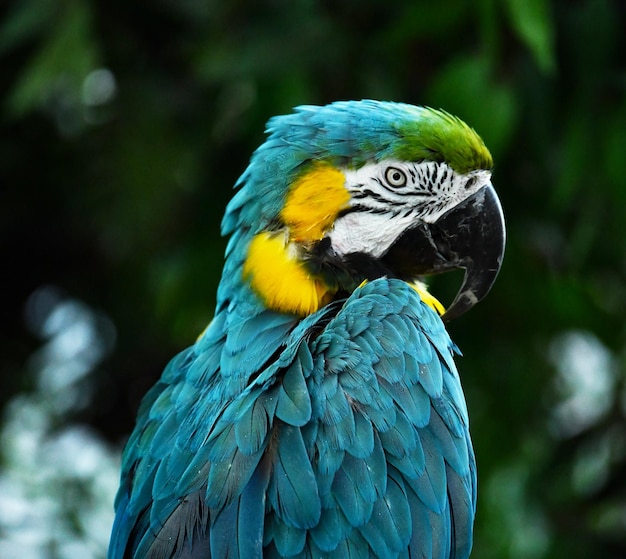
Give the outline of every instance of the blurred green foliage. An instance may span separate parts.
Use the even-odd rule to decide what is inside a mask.
[[[118,441],[131,429],[137,403],[172,354],[190,343],[211,318],[224,247],[218,226],[233,184],[261,139],[265,120],[298,104],[353,98],[380,98],[441,107],[463,118],[480,132],[497,160],[493,176],[507,215],[509,238],[505,264],[496,287],[484,304],[450,327],[465,356],[459,363],[468,399],[480,476],[480,493],[474,558],[622,558],[626,556],[626,247],[626,5],[620,0],[414,0],[266,1],[165,0],[129,2],[96,0],[14,0],[0,6],[0,216],[3,281],[1,401],[29,387],[23,364],[38,343],[25,331],[21,317],[28,295],[42,284],[52,284],[108,314],[117,328],[117,347],[98,371],[98,397],[73,420],[90,423],[111,441]],[[456,285],[444,278],[433,285],[445,301]]]

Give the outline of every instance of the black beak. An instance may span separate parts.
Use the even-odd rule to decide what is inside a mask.
[[[443,321],[449,321],[463,314],[486,296],[494,283],[502,263],[505,245],[505,226],[501,205],[493,187],[487,185],[447,212],[434,223],[421,223],[405,232],[391,248],[385,258],[391,269],[409,277],[436,274],[455,269],[465,269],[465,275],[460,290],[442,317]]]

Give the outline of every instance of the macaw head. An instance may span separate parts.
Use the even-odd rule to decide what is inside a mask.
[[[447,320],[459,316],[487,294],[500,268],[504,250],[505,230],[501,207],[491,183],[492,157],[478,135],[461,120],[443,111],[390,102],[338,102],[325,106],[301,106],[293,114],[271,118],[267,128],[268,139],[253,154],[250,164],[238,182],[239,190],[229,205],[223,223],[223,234],[232,234],[224,274],[241,273],[241,279],[268,308],[305,317],[338,297],[344,297],[363,282],[382,277],[395,277],[419,286],[420,278],[454,269],[465,269],[463,284],[446,312],[418,286],[423,298]]]

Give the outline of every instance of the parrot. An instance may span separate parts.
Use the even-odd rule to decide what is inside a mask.
[[[108,559],[379,558],[464,559],[471,554],[477,495],[476,462],[469,431],[468,410],[455,362],[458,351],[445,326],[484,298],[495,282],[504,256],[505,228],[502,207],[491,181],[493,158],[479,135],[467,123],[443,110],[391,101],[361,100],[302,106],[267,121],[265,141],[253,153],[226,208],[221,230],[228,238],[213,318],[194,344],[174,357],[141,402],[135,427],[124,448]],[[461,286],[447,309],[425,287],[428,276],[461,269]]]

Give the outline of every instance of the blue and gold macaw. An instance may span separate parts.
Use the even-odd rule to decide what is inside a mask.
[[[487,294],[499,270],[504,250],[504,224],[499,202],[491,183],[492,158],[478,135],[463,122],[445,112],[398,103],[363,101],[304,107],[268,121],[267,140],[254,153],[223,219],[222,232],[230,236],[213,320],[194,345],[175,357],[142,402],[136,427],[125,449],[109,559],[362,558],[466,558],[470,554],[476,499],[476,474],[465,401],[453,359],[455,350],[443,322],[462,314]],[[419,278],[457,268],[466,269],[462,287],[447,311],[427,292]]]

